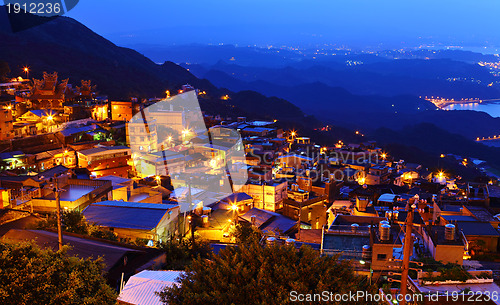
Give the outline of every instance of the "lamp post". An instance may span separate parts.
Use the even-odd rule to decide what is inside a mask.
[[[183,130],[182,131],[183,141],[187,141],[187,138],[191,132],[190,129],[185,129]]]
[[[29,79],[29,66],[28,68],[27,66],[23,68],[24,73],[26,73],[26,78]]]
[[[238,216],[237,212],[238,210],[238,206],[236,204],[232,204],[231,207],[232,212],[233,210],[233,216],[235,223],[235,225],[238,224]]]
[[[58,181],[55,173],[54,175],[54,184],[55,186],[53,190],[55,193],[56,203],[57,215],[57,219],[58,239],[58,250],[62,250],[63,245],[62,226],[61,216],[60,195],[60,191],[58,185]]]

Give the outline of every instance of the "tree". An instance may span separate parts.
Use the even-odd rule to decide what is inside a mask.
[[[82,259],[66,255],[67,245],[63,250],[55,252],[50,249],[41,249],[33,243],[10,244],[0,243],[0,304],[28,304],[32,305],[71,304],[116,304],[116,295],[112,288],[106,284],[106,279],[102,276],[103,270],[103,260]]]
[[[368,285],[366,278],[355,275],[350,261],[340,260],[336,257],[322,256],[310,247],[304,246],[297,250],[293,245],[278,245],[262,246],[256,241],[225,248],[217,255],[212,255],[210,260],[199,258],[186,268],[186,273],[180,278],[181,286],[167,287],[158,294],[164,304],[185,304],[291,304],[291,292],[295,291],[301,294],[329,292],[336,293],[355,293],[360,290],[376,293],[375,287]],[[334,300],[326,304],[336,304]]]
[[[89,223],[81,212],[74,210],[72,211],[63,211],[62,216],[62,225],[65,232],[75,233],[114,241],[118,241],[117,235],[109,230],[103,229],[99,226],[93,223]],[[55,214],[49,214],[47,219],[39,221],[34,227],[36,229],[48,229],[57,230],[57,218]]]
[[[262,236],[262,232],[257,228],[247,223],[243,223],[235,225],[233,234],[236,238],[236,242],[240,244],[244,244],[251,243],[257,241],[257,242],[261,240]]]
[[[193,246],[191,237],[187,236],[183,238],[179,236],[172,236],[164,242],[158,244],[158,248],[164,251],[166,255],[166,259],[163,269],[174,270],[184,270],[188,265],[192,263],[192,260],[198,257],[205,258],[209,258],[212,251],[210,244],[201,238],[199,234],[195,233],[195,242]]]

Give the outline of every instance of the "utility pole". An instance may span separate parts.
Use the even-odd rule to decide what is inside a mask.
[[[54,181],[55,185],[54,189],[56,201],[57,217],[58,240],[59,251],[60,250],[62,250],[63,244],[62,230],[61,215],[60,196],[60,194],[58,186],[58,181],[56,177],[56,175],[54,175]]]
[[[298,239],[296,240],[300,240],[301,226],[301,215],[302,205],[302,201],[299,202],[298,220]]]
[[[191,235],[193,250],[195,246],[195,238],[194,231],[195,227],[194,223],[194,219],[192,216],[190,220],[191,228]]]
[[[410,206],[408,210],[406,221],[405,220],[406,229],[404,242],[403,259],[401,278],[401,287],[400,291],[403,298],[402,305],[406,305],[406,299],[405,299],[407,292],[407,281],[409,269],[410,257],[411,249],[413,245],[412,236],[413,214],[413,206]]]
[[[194,250],[195,243],[194,228],[194,220],[193,215],[194,217],[193,208],[194,210],[192,195],[191,182],[192,184],[192,177],[189,177],[188,180],[188,190],[187,199],[189,203],[190,209],[190,214],[189,221],[191,233],[192,243],[193,248]]]

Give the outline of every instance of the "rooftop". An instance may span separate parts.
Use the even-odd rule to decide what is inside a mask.
[[[286,233],[291,231],[296,226],[297,222],[287,217],[280,214],[256,208],[253,208],[240,217],[251,223],[252,216],[255,216],[255,221],[256,225],[260,230],[265,231],[273,232],[278,233],[276,232]]]
[[[170,287],[179,284],[179,277],[185,273],[182,271],[158,271],[144,270],[133,276],[126,283],[118,298],[119,301],[129,304],[146,305],[162,305],[160,298],[156,293],[162,290],[166,287]]]
[[[60,200],[63,201],[75,201],[91,192],[95,189],[98,188],[93,186],[79,185],[67,185],[62,188],[61,189],[60,196]],[[51,193],[45,197],[44,198],[44,199],[55,200],[55,193]]]
[[[158,225],[167,212],[167,207],[161,208],[162,205],[159,204],[153,208],[149,206],[150,204],[127,202],[120,206],[118,201],[111,204],[92,204],[83,211],[85,217],[88,221],[106,227],[146,230],[152,230]]]
[[[457,221],[456,224],[459,229],[465,234],[463,235],[476,236],[500,236],[500,233],[488,222],[482,222],[462,221]]]
[[[454,240],[447,240],[445,237],[445,227],[443,226],[432,226],[430,227],[430,231],[429,233],[434,245],[458,245],[462,246],[464,245],[462,239],[458,237],[458,232],[456,229],[455,233],[455,237]]]
[[[85,258],[92,257],[96,259],[103,256],[106,267],[106,271],[110,269],[121,260],[124,255],[130,252],[137,253],[141,251],[134,249],[94,240],[81,237],[70,236],[66,234],[64,236],[64,243],[70,245],[71,247],[68,251],[68,255],[77,255],[81,258]],[[25,230],[11,229],[2,237],[12,241],[19,242],[29,240],[34,240],[38,245],[51,248],[54,250],[58,250],[58,236],[56,232],[51,232],[39,230]]]

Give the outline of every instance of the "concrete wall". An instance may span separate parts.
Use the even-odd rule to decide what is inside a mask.
[[[463,246],[451,245],[438,245],[435,250],[434,258],[436,261],[440,261],[446,264],[447,263],[455,263],[461,265],[463,264],[463,260],[464,248]]]
[[[382,244],[374,243],[372,246],[372,269],[377,270],[387,270],[392,269],[388,267],[392,264],[390,264],[389,259],[393,258],[393,245],[392,243],[386,244]],[[385,259],[378,259],[379,255],[385,255]]]

